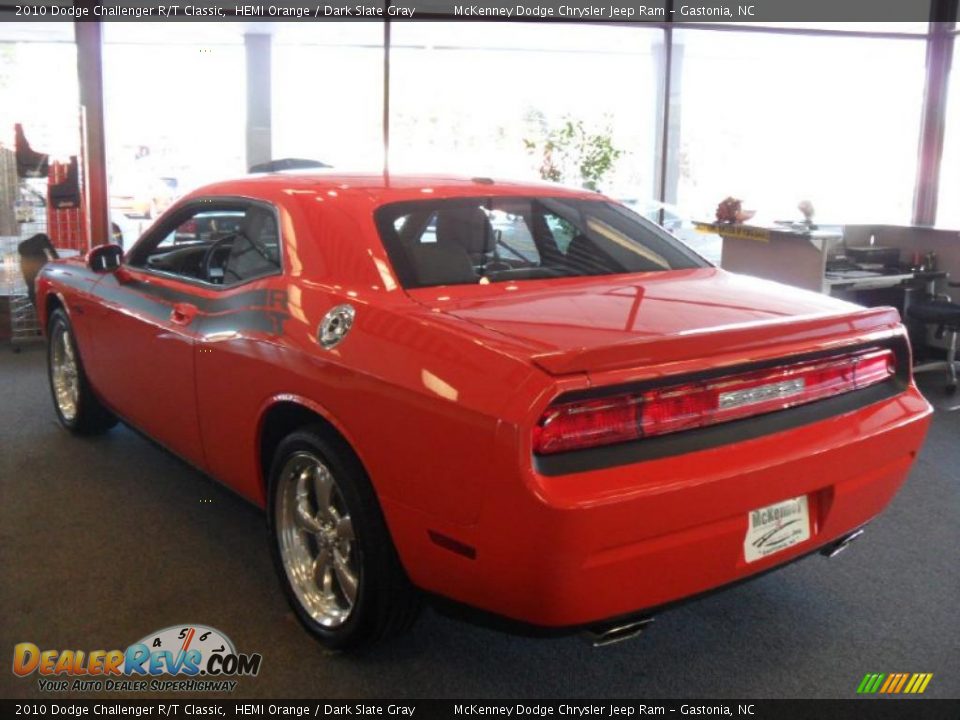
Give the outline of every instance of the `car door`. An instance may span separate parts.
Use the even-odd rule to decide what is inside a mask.
[[[278,384],[278,374],[285,363],[284,347],[278,340],[289,317],[288,290],[283,274],[282,246],[277,208],[266,203],[255,203],[249,207],[242,227],[230,244],[230,250],[218,272],[216,296],[211,298],[199,323],[196,356],[198,411],[209,473],[250,499],[257,497],[255,454],[257,419],[266,399],[273,395]]]
[[[208,306],[210,296],[217,293],[216,284],[203,277],[206,252],[213,244],[239,226],[245,209],[242,203],[226,202],[218,204],[203,203],[183,208],[143,235],[118,270],[105,276],[96,288],[101,300],[101,316],[97,320],[94,364],[105,377],[95,379],[109,404],[131,424],[199,468],[206,468],[199,424],[195,367],[200,308]]]

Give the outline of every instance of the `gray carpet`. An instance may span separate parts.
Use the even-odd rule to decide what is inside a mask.
[[[0,349],[0,697],[38,697],[36,679],[16,679],[9,670],[14,643],[28,640],[46,648],[123,648],[154,630],[186,622],[206,623],[228,633],[240,651],[264,654],[260,676],[242,680],[236,697],[412,698],[417,697],[824,697],[851,698],[865,672],[934,672],[927,696],[960,698],[960,521],[960,413],[937,413],[928,441],[907,485],[888,510],[850,550],[830,562],[816,555],[758,580],[662,614],[643,638],[596,650],[577,637],[533,639],[504,634],[427,611],[410,634],[374,654],[358,659],[327,655],[295,623],[275,580],[259,511],[121,426],[102,438],[86,440],[71,437],[56,425],[46,384],[43,352],[37,347],[16,355]]]

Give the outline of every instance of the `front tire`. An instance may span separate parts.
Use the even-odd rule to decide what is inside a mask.
[[[344,442],[321,427],[312,427],[292,433],[280,443],[273,460],[270,475],[269,515],[272,553],[285,594],[300,622],[326,647],[336,650],[358,650],[402,632],[414,623],[420,609],[420,597],[403,570],[388,531],[374,491],[358,459]]]
[[[102,405],[93,392],[84,371],[82,361],[75,342],[70,321],[64,310],[58,308],[51,314],[48,324],[48,375],[55,411],[61,425],[72,433],[86,435],[103,433],[116,425],[117,419]]]

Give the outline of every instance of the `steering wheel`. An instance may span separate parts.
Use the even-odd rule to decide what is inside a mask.
[[[236,234],[229,234],[213,242],[207,249],[202,259],[201,266],[204,278],[209,282],[215,282],[211,274],[217,254],[223,250],[227,243],[231,243],[236,239]],[[221,275],[221,283],[223,279]]]

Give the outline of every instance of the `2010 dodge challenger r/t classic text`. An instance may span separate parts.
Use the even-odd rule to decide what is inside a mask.
[[[908,339],[895,309],[868,308],[714,268],[660,229],[602,195],[550,185],[505,183],[484,178],[320,174],[254,176],[204,187],[172,206],[125,255],[117,246],[97,246],[83,260],[52,261],[37,278],[38,309],[48,335],[50,384],[60,423],[80,435],[103,431],[121,419],[267,511],[273,553],[284,589],[301,622],[331,648],[366,646],[412,624],[425,591],[531,626],[591,628],[605,640],[631,633],[651,609],[757,574],[819,549],[837,550],[886,507],[906,477],[927,431],[931,409],[912,382]]]

